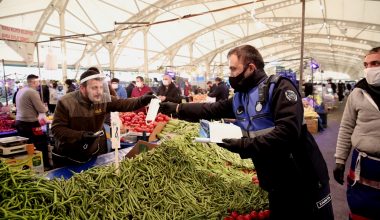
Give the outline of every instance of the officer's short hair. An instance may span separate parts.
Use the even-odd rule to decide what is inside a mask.
[[[255,64],[256,68],[262,70],[264,67],[265,65],[262,56],[256,48],[250,45],[243,45],[234,48],[229,51],[227,56],[228,58],[232,55],[234,54],[237,55],[238,59],[243,61],[243,64],[246,65],[250,63],[251,63]]]

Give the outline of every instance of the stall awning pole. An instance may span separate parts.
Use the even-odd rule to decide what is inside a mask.
[[[5,66],[5,62],[3,58],[2,60],[3,70],[4,83],[5,87],[4,85],[5,92],[6,104],[7,107],[8,105],[8,86],[6,80]]]
[[[305,19],[305,0],[301,0],[302,6],[302,16],[301,33],[301,49],[300,66],[300,72],[299,89],[300,93],[302,94],[303,75],[303,70],[304,70],[303,66],[304,48],[304,37]]]
[[[35,44],[36,49],[37,61],[37,63],[38,71],[40,83],[40,91],[41,101],[43,102],[44,99],[43,98],[42,86],[41,79],[40,61],[39,56],[39,46],[37,41]]]

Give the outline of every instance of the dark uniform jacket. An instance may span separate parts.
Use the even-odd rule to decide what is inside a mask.
[[[313,137],[308,131],[304,122],[302,101],[298,92],[289,80],[281,78],[274,89],[272,98],[271,111],[275,124],[275,128],[269,133],[253,138],[243,138],[242,146],[239,153],[242,158],[252,158],[260,181],[260,186],[264,189],[270,192],[274,190],[285,190],[299,186],[310,188],[321,184],[326,185],[329,180],[327,167],[322,155]],[[233,109],[232,99],[209,104],[201,103],[192,103],[179,106],[179,118],[190,121],[198,121],[200,117],[201,119],[236,118]],[[286,97],[287,91],[293,91],[292,94],[296,94],[296,100],[290,100]],[[252,102],[252,109],[256,105]]]
[[[163,85],[160,86],[157,93],[158,96],[166,96],[166,100],[163,102],[169,102],[180,103],[182,102],[181,91],[172,83],[170,83],[168,87],[167,87]]]
[[[104,135],[90,142],[84,141],[83,136],[84,132],[88,131],[92,132],[96,132],[103,129],[103,124],[107,113],[113,111],[119,111],[121,112],[132,111],[143,106],[138,98],[124,99],[119,99],[112,97],[111,103],[94,104],[82,96],[79,90],[77,90],[62,97],[58,102],[55,111],[51,130],[56,142],[54,150],[56,154],[70,158],[80,162],[84,162],[90,159],[94,155],[101,153],[105,153],[106,145],[106,140]],[[85,144],[89,145],[86,149],[82,149]]]

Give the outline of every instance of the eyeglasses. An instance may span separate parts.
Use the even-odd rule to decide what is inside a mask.
[[[372,61],[368,63],[366,62],[363,63],[365,68],[374,67],[376,67],[380,66],[380,61]]]

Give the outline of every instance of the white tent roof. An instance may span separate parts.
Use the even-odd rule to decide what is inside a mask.
[[[53,37],[83,34],[83,37],[66,39],[66,57],[67,65],[77,67],[99,66],[106,69],[125,70],[145,71],[144,60],[148,60],[147,67],[150,72],[156,72],[161,67],[170,67],[182,72],[203,71],[217,73],[226,72],[226,55],[229,49],[242,44],[250,44],[258,48],[266,62],[278,61],[280,65],[299,71],[301,20],[302,5],[300,0],[271,0],[259,1],[235,0],[39,0],[35,1],[25,0],[0,0],[0,25],[35,31],[31,42],[39,42],[39,58],[43,62],[49,47],[55,50],[57,54],[62,55],[62,41],[51,41]],[[356,78],[361,75],[363,57],[370,48],[380,46],[380,0],[306,0],[305,41],[304,57],[312,58],[320,64],[320,68],[326,71],[345,72]],[[10,63],[35,65],[37,61],[36,49],[28,52],[32,59],[29,63],[22,44],[1,40],[0,45],[0,58]],[[133,22],[133,24],[115,24],[115,22]]]

